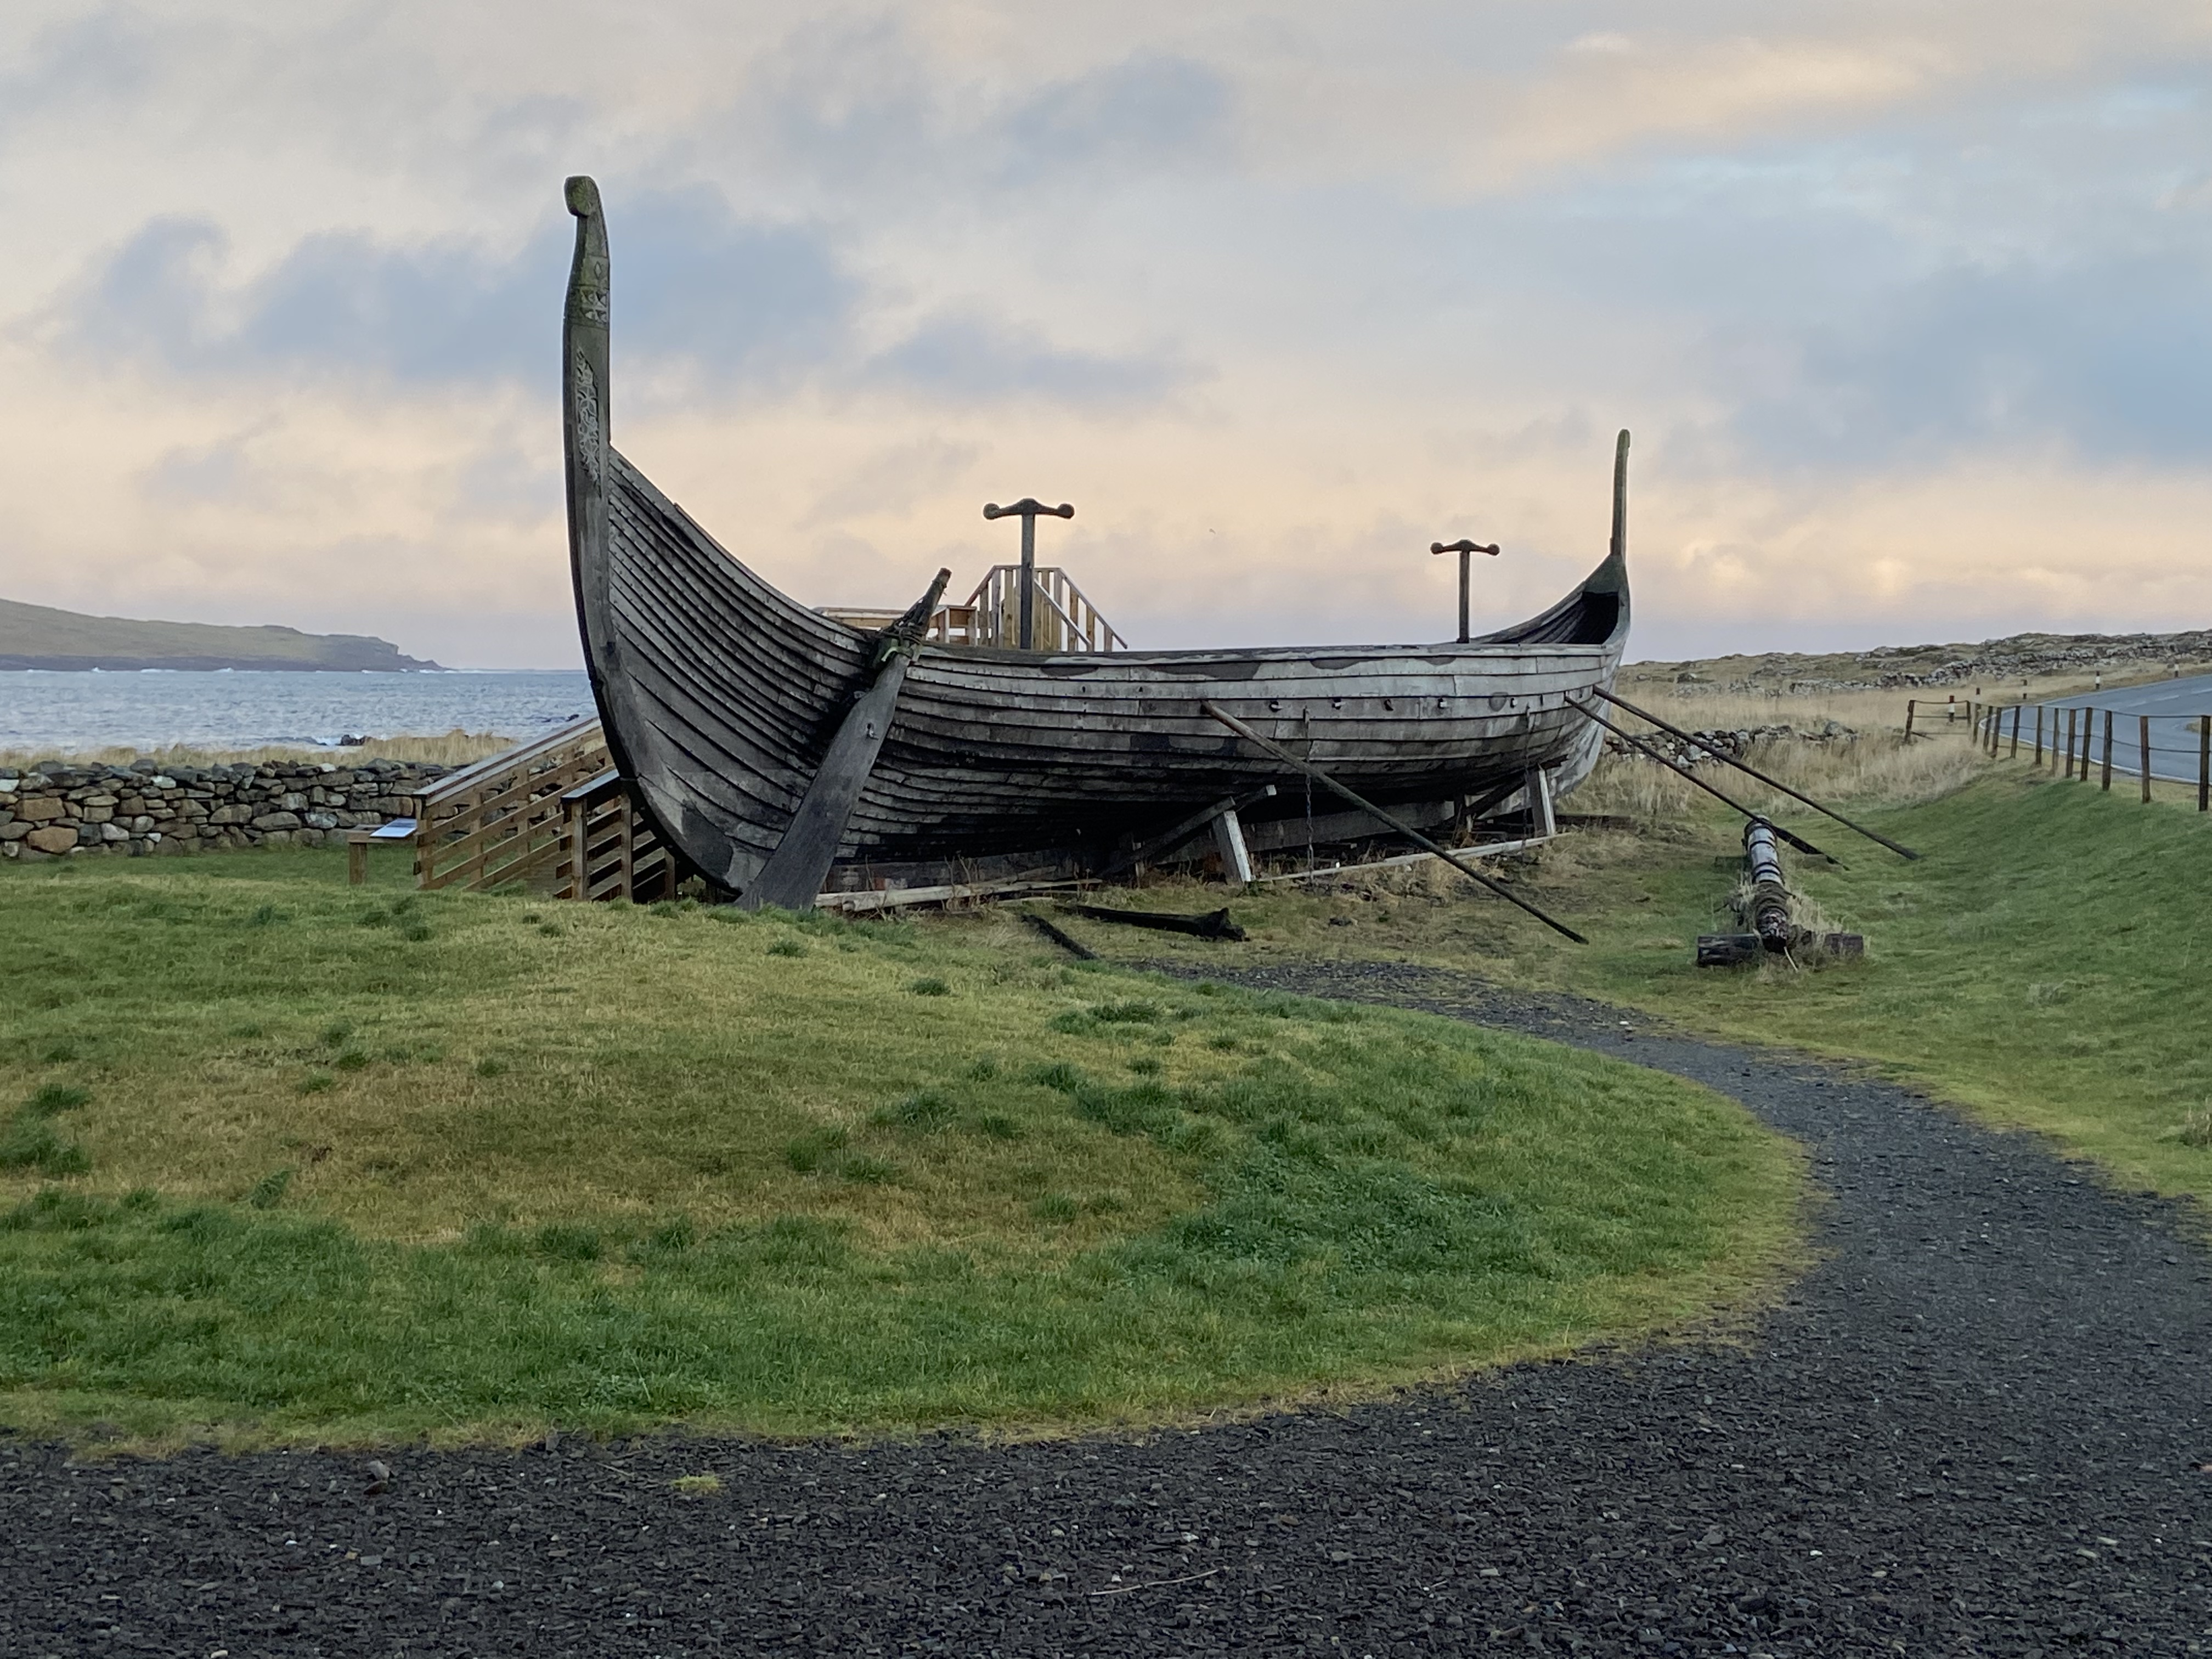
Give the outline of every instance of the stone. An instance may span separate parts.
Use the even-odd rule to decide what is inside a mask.
[[[52,854],[62,854],[75,847],[78,841],[78,831],[76,828],[50,823],[46,827],[31,830],[25,838],[26,844],[38,852]]]
[[[49,798],[34,798],[21,801],[15,810],[20,817],[34,823],[47,822],[67,816],[67,808],[64,802]]]
[[[109,842],[121,842],[130,841],[130,833],[127,826],[110,821],[100,825],[100,836],[102,841]]]
[[[307,794],[296,793],[285,793],[279,798],[278,805],[283,811],[292,813],[304,811],[311,804]]]
[[[155,821],[152,816],[148,814],[140,814],[132,817],[129,823],[129,829],[133,834],[143,835],[153,831]]]
[[[252,828],[264,831],[288,831],[300,827],[301,821],[296,814],[289,810],[256,815],[250,821]]]
[[[294,832],[286,829],[273,829],[263,832],[260,837],[260,843],[266,846],[283,846],[291,844],[294,839]]]
[[[212,824],[226,826],[249,823],[253,816],[250,808],[238,805],[227,805],[216,808],[209,814],[208,822]]]
[[[329,830],[338,827],[337,817],[328,811],[309,811],[304,815],[304,821],[307,827],[319,830]]]
[[[30,833],[33,827],[30,823],[19,819],[0,825],[0,842],[11,845]]]
[[[93,805],[89,801],[79,804],[78,816],[83,822],[97,824],[104,824],[113,819],[114,812],[111,807]]]

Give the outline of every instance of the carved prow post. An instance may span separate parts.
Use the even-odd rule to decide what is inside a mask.
[[[614,764],[626,780],[637,775],[622,746],[623,721],[605,718],[620,696],[617,632],[608,612],[609,494],[612,470],[608,404],[610,343],[610,256],[600,197],[593,179],[581,175],[566,180],[565,203],[578,223],[564,308],[562,342],[564,455],[572,574],[580,622],[586,643],[586,664]]]
[[[610,298],[610,260],[600,197],[594,180],[581,175],[566,180],[566,204],[579,222],[563,317],[562,353],[564,448],[572,555],[581,603],[586,574],[604,562],[606,548],[609,446],[608,384]]]

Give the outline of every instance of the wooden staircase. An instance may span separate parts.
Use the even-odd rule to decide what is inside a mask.
[[[588,717],[451,775],[416,797],[413,843],[417,887],[489,890],[519,883],[549,897],[646,901],[672,896],[674,867],[667,852],[635,808],[613,765],[599,720]]]

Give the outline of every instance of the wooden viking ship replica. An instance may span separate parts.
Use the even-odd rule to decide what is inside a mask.
[[[1310,815],[1309,784],[1282,756],[1305,760],[1370,801],[1437,823],[1483,811],[1538,783],[1570,789],[1595,763],[1602,734],[1569,701],[1611,686],[1630,627],[1625,517],[1626,432],[1616,459],[1611,550],[1590,576],[1559,603],[1523,623],[1461,643],[1314,648],[1025,651],[931,639],[944,573],[921,603],[884,629],[859,629],[789,599],[734,557],[609,443],[609,251],[599,189],[581,176],[566,185],[578,228],[562,334],[568,507],[575,593],[590,678],[614,761],[663,841],[708,881],[750,902],[805,907],[820,892],[897,864],[973,867],[1018,854],[1095,871],[1208,805],[1237,798],[1256,838],[1271,816]],[[1268,744],[1238,735],[1223,713]]]

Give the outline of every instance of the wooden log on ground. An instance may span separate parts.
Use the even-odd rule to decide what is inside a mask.
[[[1059,907],[1065,911],[1099,921],[1132,926],[1155,930],[1176,932],[1208,939],[1243,942],[1249,937],[1244,930],[1233,922],[1226,907],[1198,915],[1132,910],[1061,901]]]
[[[1091,961],[1098,959],[1096,953],[1057,927],[1046,918],[1031,911],[1022,911],[1023,919],[1048,939],[1080,960]]]

